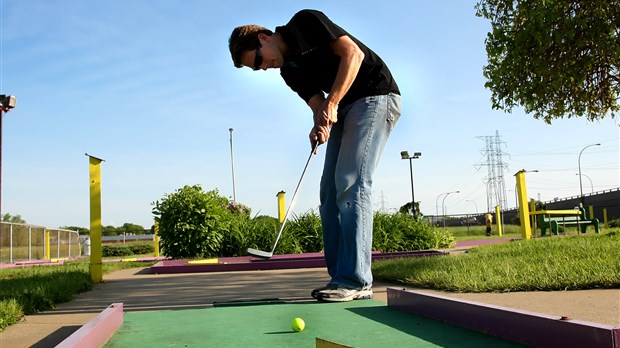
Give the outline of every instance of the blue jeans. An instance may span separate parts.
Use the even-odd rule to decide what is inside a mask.
[[[331,277],[330,283],[356,289],[371,285],[373,280],[371,269],[373,222],[373,206],[371,196],[373,175],[389,136],[401,113],[401,97],[395,93],[362,98],[338,111],[338,122],[333,125],[327,145],[323,172],[320,185],[320,211],[324,241],[324,250],[328,273]]]

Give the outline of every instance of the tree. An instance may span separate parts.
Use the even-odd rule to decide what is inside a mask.
[[[6,222],[17,223],[25,223],[27,222],[23,219],[22,219],[21,215],[12,215],[9,213],[7,213],[2,216],[2,221]]]
[[[614,118],[619,109],[620,15],[620,0],[480,0],[476,6],[476,15],[490,20],[492,28],[485,41],[489,63],[482,69],[487,81],[484,85],[492,91],[492,108],[511,112],[514,107],[521,106],[536,119],[541,119],[550,124],[553,119],[567,117],[584,116],[591,121],[601,119],[608,115]]]
[[[117,229],[119,233],[132,233],[137,235],[140,234],[145,234],[151,232],[147,230],[143,227],[143,226],[131,223],[124,223],[122,226]]]
[[[419,206],[420,202],[415,202],[415,205],[410,202],[409,202],[399,208],[399,213],[406,214],[410,214],[415,217],[419,217],[421,216],[420,212],[420,208]]]
[[[102,236],[114,236],[118,235],[118,229],[115,227],[111,225],[107,225],[109,226],[102,226]]]

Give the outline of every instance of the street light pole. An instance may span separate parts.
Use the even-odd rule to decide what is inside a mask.
[[[465,201],[470,202],[474,204],[476,209],[476,215],[480,214],[478,212],[478,208],[476,202],[475,202],[472,200],[467,200]]]
[[[593,183],[591,179],[588,175],[582,174],[577,174],[575,175],[580,175],[585,177],[590,181],[591,187],[591,193],[593,193],[594,192],[593,187]]]
[[[582,182],[581,176],[582,176],[581,172],[581,168],[580,161],[583,151],[589,147],[596,146],[600,146],[601,144],[599,143],[595,143],[597,144],[593,144],[586,146],[580,151],[578,159],[578,166],[579,174],[578,172],[579,177],[580,189],[580,203],[583,208],[585,201],[583,193]]]
[[[230,139],[231,159],[232,176],[233,194],[233,201],[236,202],[236,195],[235,180],[234,165],[234,161],[233,142],[233,128],[229,128],[230,135]]]
[[[401,159],[405,160],[407,159],[409,160],[410,168],[411,191],[412,197],[412,207],[413,215],[416,216],[417,214],[415,203],[414,192],[413,169],[412,168],[412,159],[416,159],[420,157],[422,155],[421,152],[414,152],[413,156],[409,156],[408,151],[401,151]]]
[[[445,226],[445,199],[446,199],[448,195],[455,193],[460,193],[460,191],[451,191],[453,192],[449,192],[445,193],[445,196],[442,201],[442,209],[443,223],[444,228]]]
[[[1,192],[2,182],[1,184],[2,170],[2,164],[1,166],[2,160],[2,123],[3,113],[6,112],[15,107],[16,100],[14,96],[6,95],[0,95],[0,221],[2,221],[1,198],[2,197]]]

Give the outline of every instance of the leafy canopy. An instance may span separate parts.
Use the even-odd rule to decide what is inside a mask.
[[[483,71],[487,81],[484,85],[492,91],[492,108],[511,112],[514,107],[521,106],[536,119],[543,119],[547,124],[556,118],[584,116],[590,121],[603,119],[607,114],[614,118],[619,109],[620,15],[620,0],[480,0],[476,6],[476,15],[490,20],[492,27],[485,40],[488,62]]]
[[[7,213],[3,215],[1,221],[15,223],[26,223],[26,222],[19,214],[15,215],[11,215],[10,213]]]

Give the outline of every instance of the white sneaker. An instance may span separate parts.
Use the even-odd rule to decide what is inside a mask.
[[[373,294],[371,285],[360,289],[351,289],[339,286],[334,289],[328,289],[321,291],[317,292],[317,299],[322,302],[348,302],[354,300],[371,299]]]
[[[313,298],[317,299],[319,293],[326,290],[332,290],[337,289],[337,285],[329,283],[325,286],[312,290],[311,295]]]

